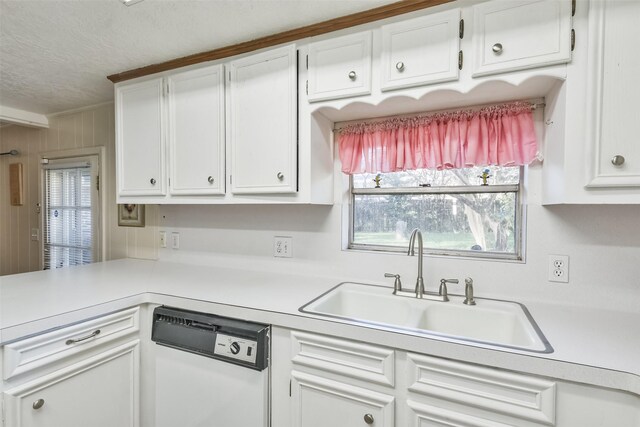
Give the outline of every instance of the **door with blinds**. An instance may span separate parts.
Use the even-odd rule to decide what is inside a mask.
[[[99,229],[99,176],[97,156],[88,156],[51,159],[43,159],[42,167],[43,171],[43,266],[45,270],[68,266],[85,264],[99,261]]]

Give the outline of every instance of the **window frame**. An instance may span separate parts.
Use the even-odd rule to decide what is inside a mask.
[[[514,222],[515,228],[515,253],[508,253],[489,251],[459,250],[452,250],[424,247],[424,254],[429,255],[490,260],[523,262],[525,253],[524,242],[526,227],[524,204],[524,177],[526,173],[525,166],[520,166],[519,180],[518,184],[499,185],[453,186],[390,188],[354,188],[353,181],[353,176],[349,176],[348,183],[348,224],[346,249],[357,251],[395,253],[406,253],[408,248],[380,245],[362,244],[354,243],[354,234],[355,199],[356,195],[395,194],[465,194],[488,193],[514,193],[516,206]]]
[[[71,163],[80,161],[92,161],[92,194],[92,217],[94,233],[93,254],[93,262],[99,262],[105,259],[106,249],[106,214],[105,210],[106,199],[103,194],[103,190],[107,184],[103,176],[105,168],[105,146],[100,146],[83,148],[59,150],[40,153],[39,158],[40,167],[39,194],[38,208],[40,228],[40,247],[39,254],[41,271],[45,266],[45,260],[44,251],[45,247],[46,217],[45,193],[46,189],[45,178],[45,166],[48,162],[61,163]]]

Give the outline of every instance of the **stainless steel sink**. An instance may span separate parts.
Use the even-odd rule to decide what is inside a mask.
[[[379,286],[346,282],[339,285],[301,307],[300,311],[305,313],[345,320],[374,327],[380,327],[406,333],[430,336],[436,338],[543,353],[550,353],[554,351],[525,306],[516,302],[482,298],[476,298],[476,306],[463,305],[464,296],[449,295],[450,302],[443,302],[397,296],[392,294],[390,288]]]

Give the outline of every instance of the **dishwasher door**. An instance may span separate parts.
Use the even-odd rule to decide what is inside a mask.
[[[163,346],[156,346],[156,378],[155,427],[268,427],[270,418],[269,413],[269,367],[260,371],[219,360]]]

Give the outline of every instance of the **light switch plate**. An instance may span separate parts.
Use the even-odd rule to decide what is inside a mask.
[[[292,256],[292,237],[286,236],[274,236],[274,244],[273,253],[274,257],[278,257],[291,258]]]

